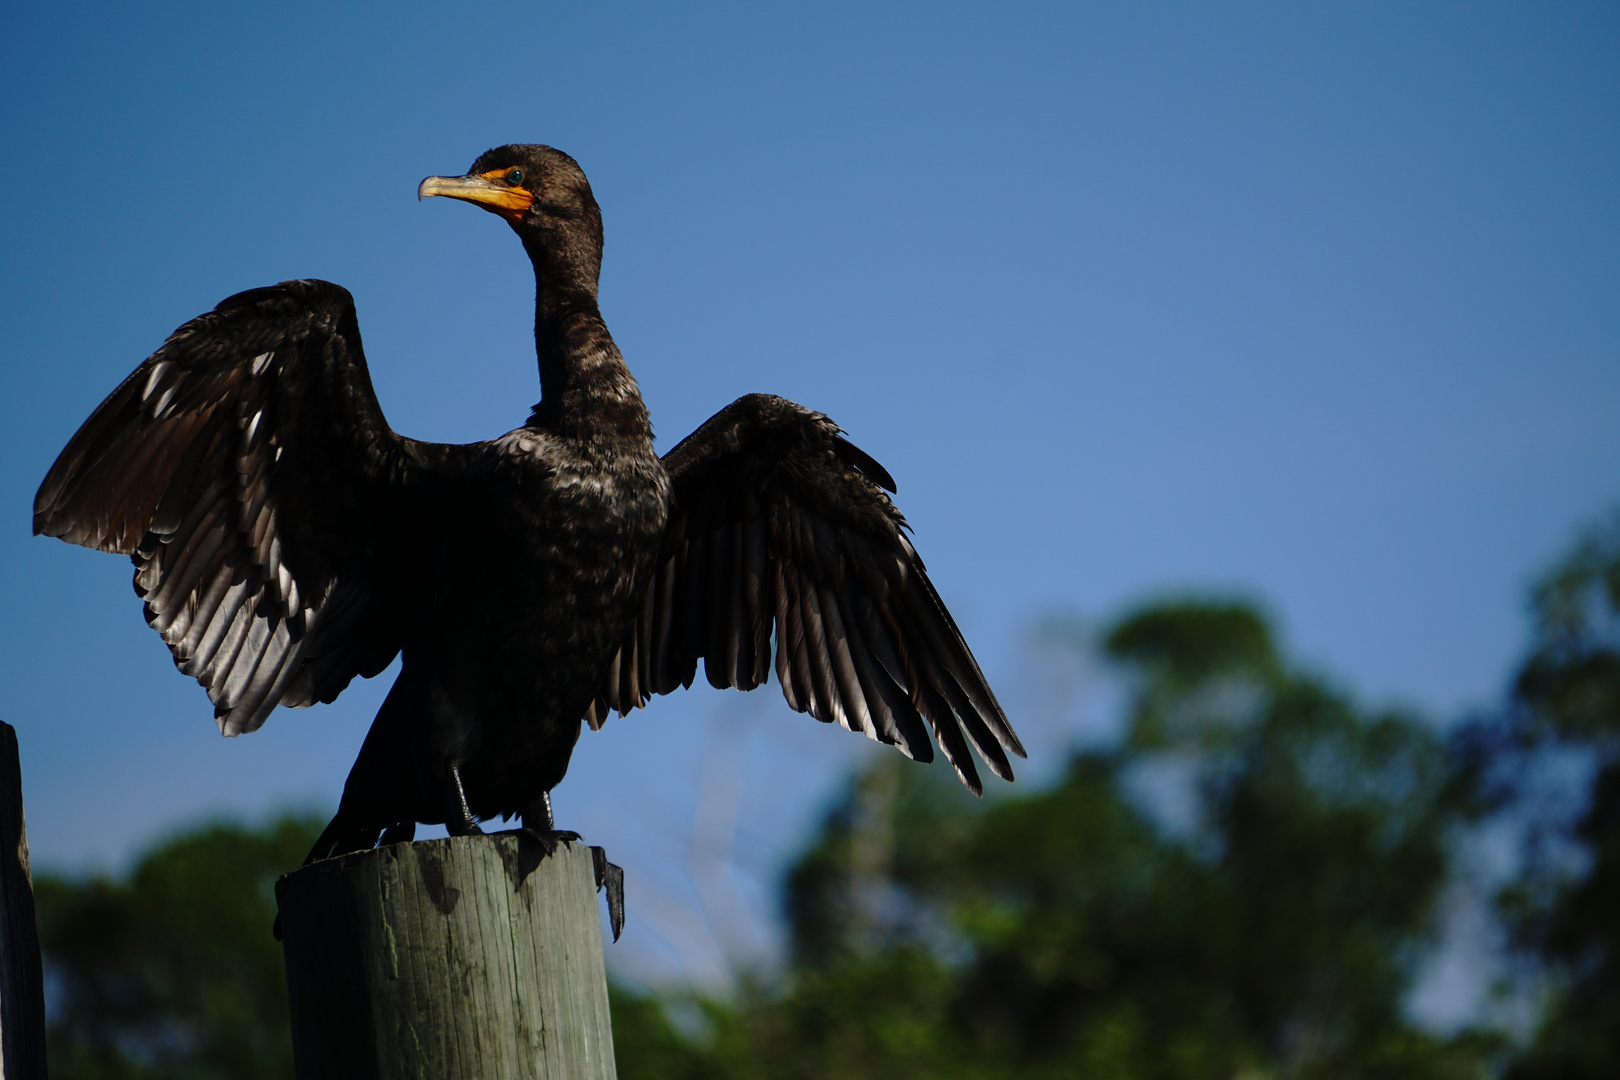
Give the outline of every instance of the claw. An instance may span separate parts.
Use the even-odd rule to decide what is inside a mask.
[[[521,830],[535,840],[541,847],[545,853],[546,857],[554,856],[559,842],[573,842],[583,840],[582,836],[576,832],[569,830],[541,829],[525,825]]]
[[[396,843],[408,843],[414,839],[416,828],[416,821],[397,823],[384,830],[377,846],[385,846]]]
[[[598,891],[606,888],[612,934],[615,942],[620,939],[625,919],[624,892],[624,874],[621,867],[608,861],[604,847],[594,846],[590,848],[592,854],[594,874]]]

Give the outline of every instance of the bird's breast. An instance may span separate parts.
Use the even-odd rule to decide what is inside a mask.
[[[614,607],[627,601],[650,573],[652,561],[660,546],[669,510],[669,480],[651,445],[571,440],[522,428],[493,444],[477,485],[481,534],[491,541],[493,561],[502,565],[506,579],[521,579],[520,592],[544,591],[550,603],[566,603],[569,596],[585,607]]]

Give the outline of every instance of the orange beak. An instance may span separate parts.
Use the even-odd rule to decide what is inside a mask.
[[[444,196],[475,203],[515,223],[521,220],[534,201],[534,195],[527,189],[509,184],[500,179],[507,170],[498,170],[488,174],[457,177],[429,176],[420,183],[418,197]]]

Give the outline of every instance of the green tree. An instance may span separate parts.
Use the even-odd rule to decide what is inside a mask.
[[[42,873],[35,880],[40,940],[47,972],[49,1065],[55,1080],[243,1080],[291,1077],[292,1065],[284,973],[280,946],[272,937],[274,879],[298,865],[323,823],[314,817],[285,817],[258,830],[220,823],[183,834],[144,853],[126,877],[78,880]]]
[[[1105,652],[1130,679],[1129,734],[1117,751],[1079,755],[1055,787],[971,807],[932,771],[884,761],[861,777],[789,876],[786,903],[793,934],[794,965],[784,991],[711,1012],[708,1075],[738,1077],[1456,1077],[1485,1075],[1487,1041],[1436,1038],[1407,1024],[1400,1008],[1417,962],[1433,937],[1436,900],[1448,874],[1446,839],[1458,816],[1445,748],[1425,724],[1398,713],[1365,713],[1334,688],[1286,663],[1263,619],[1248,606],[1188,603],[1150,608],[1121,620],[1105,637]],[[1137,794],[1145,785],[1179,788],[1194,812],[1172,828]],[[638,1062],[626,1059],[621,1075],[634,1080]]]
[[[1496,780],[1493,805],[1506,804],[1508,813],[1536,819],[1545,770],[1535,768],[1552,756],[1575,757],[1591,766],[1593,776],[1580,812],[1535,830],[1522,875],[1502,894],[1503,910],[1516,944],[1550,976],[1551,992],[1536,1037],[1507,1071],[1512,1079],[1620,1077],[1620,517],[1590,532],[1540,583],[1534,593],[1536,638],[1517,675],[1509,708],[1494,724],[1477,724],[1469,734],[1475,744],[1487,793]],[[1556,784],[1567,787],[1567,767]]]

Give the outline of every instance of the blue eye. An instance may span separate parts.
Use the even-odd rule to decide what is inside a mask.
[[[513,168],[504,176],[507,183],[514,185],[518,185],[522,183],[523,179],[523,174],[521,170]]]

